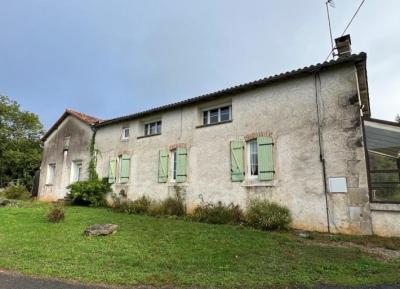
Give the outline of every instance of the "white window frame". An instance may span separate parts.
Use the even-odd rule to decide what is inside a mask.
[[[258,146],[257,139],[252,139],[254,140],[251,140],[246,143],[246,147],[247,153],[246,151],[247,157],[247,174],[246,174],[248,179],[257,179],[258,177],[259,164],[258,163]],[[254,176],[251,172],[251,146],[254,142],[255,143],[257,159],[257,174],[255,175]]]
[[[162,121],[160,118],[159,120],[153,121],[148,122],[144,123],[143,128],[144,126],[144,136],[158,135],[161,134],[162,130]],[[155,133],[151,133],[151,125],[154,124],[155,124],[156,128],[156,132]],[[159,132],[157,132],[158,122],[160,127]]]
[[[46,185],[52,185],[54,184],[56,169],[56,164],[54,163],[50,163],[52,164],[48,164],[47,168],[46,181]]]
[[[83,163],[82,160],[73,160],[71,164],[71,168],[70,183],[73,183],[81,180],[82,174]]]
[[[170,168],[171,172],[170,174],[171,182],[176,182],[176,178],[177,160],[177,149],[174,149],[170,151],[170,160],[171,160],[170,164]]]
[[[209,107],[205,109],[202,109],[202,115],[201,113],[202,123],[204,125],[211,125],[223,122],[227,122],[232,120],[232,104],[223,104],[225,105],[220,105],[212,107]],[[229,119],[227,120],[221,121],[221,109],[228,107],[229,109]],[[215,110],[218,109],[218,121],[213,123],[210,123],[211,117],[210,117],[212,109],[213,110]],[[204,113],[207,113],[207,123],[204,123]]]
[[[122,129],[122,133],[121,140],[128,140],[130,137],[130,128],[128,127],[123,127]],[[126,131],[128,131],[128,136],[126,136]]]

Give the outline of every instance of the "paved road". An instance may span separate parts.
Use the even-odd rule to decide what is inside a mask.
[[[112,288],[110,287],[94,286],[90,286],[74,283],[70,283],[49,279],[43,279],[28,277],[13,273],[0,272],[0,289],[101,289]]]
[[[0,271],[0,289],[112,289],[116,288],[121,289],[125,289],[121,287],[100,286],[96,286],[84,285],[76,283],[66,282],[49,279],[42,279],[24,276],[19,274],[4,272]],[[332,286],[318,286],[314,289],[341,289],[345,288],[352,289],[400,289],[400,284],[396,285],[391,285],[369,286],[354,287]],[[133,289],[154,289],[156,288],[143,286],[141,287],[136,287]]]

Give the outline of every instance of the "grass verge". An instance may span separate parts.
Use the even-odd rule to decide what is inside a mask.
[[[377,259],[356,248],[346,248],[322,246],[311,240],[302,239],[292,233],[264,232],[238,226],[220,225],[212,225],[165,218],[158,218],[114,213],[109,210],[79,207],[66,207],[66,219],[59,223],[48,223],[45,218],[48,209],[48,205],[34,205],[30,207],[10,207],[0,208],[0,268],[17,271],[27,274],[60,278],[88,282],[131,285],[147,285],[162,286],[169,285],[183,287],[257,288],[323,284],[360,285],[398,282],[400,274],[400,261],[386,261]],[[84,228],[95,223],[114,223],[119,225],[118,233],[110,236],[97,238],[83,236]]]

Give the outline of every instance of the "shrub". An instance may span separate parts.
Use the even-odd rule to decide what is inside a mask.
[[[112,191],[107,179],[100,180],[95,178],[84,181],[79,181],[72,184],[67,187],[70,191],[67,195],[67,200],[73,205],[94,206],[92,207],[106,206],[106,195]]]
[[[157,216],[167,215],[170,216],[184,216],[186,213],[186,209],[183,198],[182,198],[181,194],[178,190],[176,194],[174,197],[169,197],[164,200],[160,202],[152,202],[148,210],[150,215]]]
[[[243,213],[239,206],[232,203],[228,205],[224,205],[221,201],[216,204],[210,203],[204,203],[196,207],[192,215],[192,219],[196,221],[214,224],[233,224],[240,223],[243,219]]]
[[[50,208],[50,210],[47,215],[47,220],[50,222],[56,223],[61,221],[64,220],[65,216],[65,214],[64,210],[61,206],[55,205]]]
[[[151,199],[145,196],[142,196],[142,197],[132,202],[131,207],[133,212],[137,214],[144,214],[148,213],[152,202]]]
[[[255,228],[265,230],[274,230],[287,229],[292,220],[291,215],[289,209],[283,206],[273,203],[266,201],[254,200],[250,202],[246,215],[245,219],[247,224]]]
[[[8,199],[21,200],[26,200],[30,199],[31,195],[24,186],[16,185],[10,185],[2,191],[2,195],[6,198]]]
[[[150,198],[143,196],[141,198],[137,199],[134,201],[132,201],[123,196],[122,197],[120,192],[120,197],[115,194],[112,194],[112,207],[114,211],[127,213],[130,214],[144,214],[149,213],[149,210],[152,202]]]

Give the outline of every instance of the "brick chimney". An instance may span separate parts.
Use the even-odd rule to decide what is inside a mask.
[[[340,58],[350,56],[351,54],[351,39],[349,34],[348,34],[346,35],[345,35],[335,39],[336,48],[337,52],[337,56]]]

